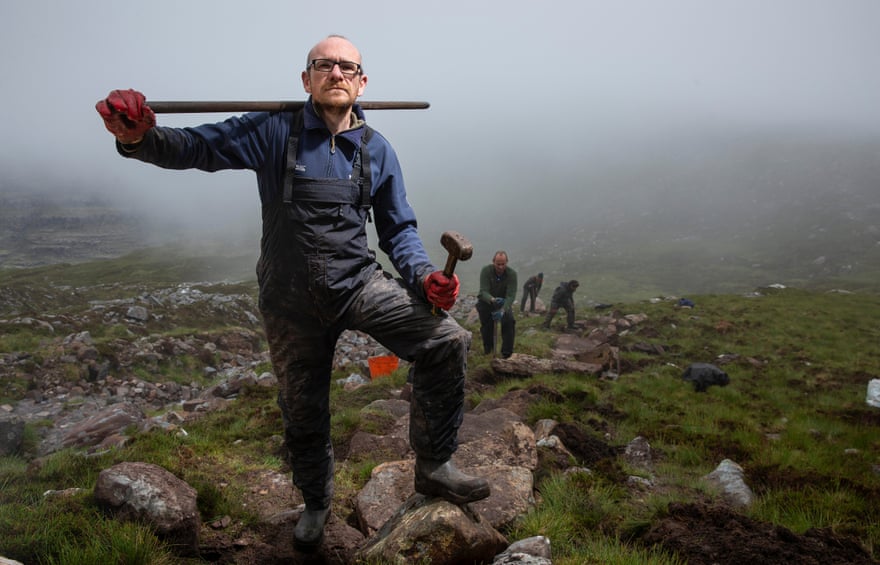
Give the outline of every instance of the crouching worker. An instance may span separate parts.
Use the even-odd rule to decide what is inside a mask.
[[[397,157],[388,140],[365,124],[363,111],[356,102],[368,82],[357,47],[341,36],[328,36],[310,50],[300,79],[309,98],[298,112],[258,112],[190,128],[159,127],[141,92],[117,89],[95,105],[122,156],[170,169],[249,169],[256,172],[262,208],[263,233],[258,264],[259,305],[280,390],[278,401],[283,420],[285,443],[290,452],[294,483],[302,494],[306,507],[293,532],[296,547],[309,552],[320,546],[334,491],[334,455],[331,443],[329,393],[335,344],[345,329],[364,331],[399,357],[412,363],[410,443],[416,455],[414,490],[461,504],[489,496],[488,481],[461,472],[451,461],[463,415],[466,358],[471,336],[446,311],[453,306],[460,290],[457,276],[447,277],[431,263],[417,231],[416,217],[408,202]],[[367,244],[366,223],[372,213],[381,247],[402,279],[383,271]],[[435,316],[431,304],[441,308]]]
[[[550,308],[547,313],[543,326],[546,330],[550,328],[550,324],[560,307],[566,311],[567,319],[567,329],[574,329],[575,312],[573,294],[579,286],[579,282],[575,279],[570,281],[563,282],[555,289],[551,299]]]

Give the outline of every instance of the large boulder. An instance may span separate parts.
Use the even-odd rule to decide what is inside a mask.
[[[491,495],[486,499],[472,503],[472,509],[494,528],[508,527],[515,518],[533,507],[535,503],[533,494],[534,480],[532,471],[537,468],[537,450],[533,431],[524,423],[518,414],[503,407],[495,407],[485,411],[466,413],[458,435],[459,447],[453,457],[455,464],[464,472],[486,478],[490,482]],[[356,497],[356,515],[362,530],[368,536],[376,532],[415,494],[413,475],[414,455],[410,450],[405,459],[385,462],[374,468],[370,479]],[[370,443],[374,454],[388,453],[396,443],[402,442],[408,429],[408,414],[399,418],[387,436],[374,436],[376,442],[384,439],[385,443]],[[357,444],[365,445],[362,438]]]
[[[364,561],[395,564],[428,563],[435,565],[488,562],[508,546],[507,540],[486,521],[470,511],[467,506],[458,506],[443,500],[415,495],[395,514],[358,554]]]
[[[150,525],[159,538],[169,543],[179,555],[198,555],[200,518],[197,507],[197,493],[191,486],[160,466],[141,462],[123,462],[100,472],[97,479],[94,492],[95,500],[99,507],[116,518]]]

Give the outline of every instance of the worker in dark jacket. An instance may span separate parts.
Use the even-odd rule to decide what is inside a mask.
[[[116,141],[119,154],[170,169],[249,169],[256,172],[262,208],[263,232],[258,266],[259,302],[274,370],[280,384],[279,403],[283,419],[285,443],[290,452],[294,483],[302,492],[306,507],[293,532],[296,546],[313,551],[321,542],[333,495],[334,456],[330,438],[329,388],[336,341],[345,329],[365,331],[399,357],[412,362],[410,442],[415,454],[415,490],[423,495],[438,496],[459,504],[488,497],[488,481],[460,472],[451,461],[463,415],[465,370],[471,335],[444,311],[452,307],[459,293],[458,277],[446,277],[429,259],[417,231],[415,214],[408,203],[397,156],[386,138],[365,124],[363,112],[356,102],[367,84],[358,49],[342,36],[329,36],[312,47],[301,75],[304,91],[310,95],[303,110],[295,112],[257,112],[191,128],[155,127],[155,117],[141,92],[117,89],[95,106]],[[368,244],[365,225],[372,215],[381,247],[402,279],[395,279],[381,268]],[[442,309],[432,314],[432,304]]]
[[[513,314],[512,307],[515,300],[517,289],[517,275],[514,269],[508,267],[508,254],[504,251],[497,251],[494,256],[492,264],[487,265],[481,270],[480,279],[480,286],[476,308],[480,318],[481,326],[480,330],[483,344],[484,353],[488,354],[495,351],[495,342],[498,338],[495,329],[496,322],[500,322],[501,336],[501,354],[504,359],[511,356],[514,348],[515,330],[516,321]]]
[[[523,295],[520,302],[521,312],[524,312],[527,299],[530,301],[530,312],[535,312],[535,302],[542,287],[544,277],[543,272],[540,272],[536,275],[528,278],[523,287]]]
[[[567,329],[574,329],[575,310],[574,305],[573,294],[579,286],[578,280],[562,282],[554,291],[551,300],[550,308],[547,313],[543,327],[548,330],[552,320],[560,308],[565,309],[567,316]]]

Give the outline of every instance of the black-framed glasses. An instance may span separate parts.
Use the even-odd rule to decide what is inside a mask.
[[[329,59],[314,59],[310,62],[310,66],[317,71],[325,73],[329,73],[332,72],[333,68],[338,65],[341,73],[347,78],[351,78],[361,73],[362,68],[360,64],[350,61],[336,61]]]

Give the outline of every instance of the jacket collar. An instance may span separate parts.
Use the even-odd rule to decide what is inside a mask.
[[[351,128],[337,134],[347,139],[356,145],[360,143],[362,133],[362,129],[366,123],[363,111],[359,104],[355,103],[352,110],[354,124]],[[304,107],[303,128],[313,130],[322,130],[326,133],[329,134],[325,124],[318,114],[317,114],[312,102],[312,98],[310,95]]]

